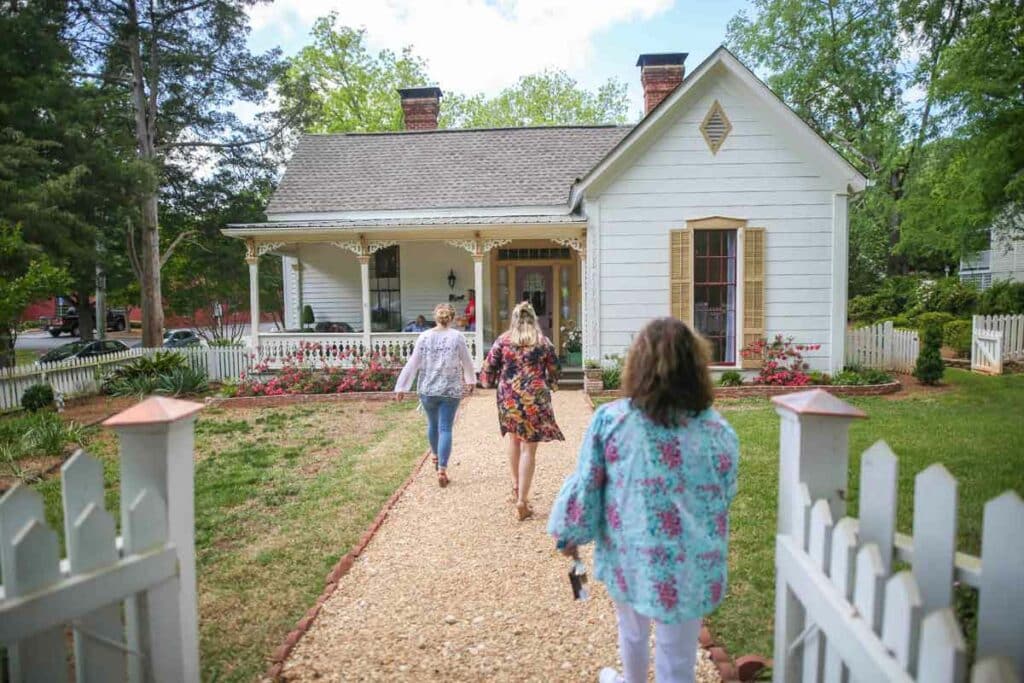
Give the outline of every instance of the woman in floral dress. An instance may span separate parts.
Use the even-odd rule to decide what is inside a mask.
[[[551,390],[557,382],[558,362],[554,347],[539,328],[535,311],[529,302],[522,302],[513,309],[509,330],[497,339],[488,354],[481,376],[483,386],[496,385],[499,423],[502,436],[508,435],[508,453],[513,482],[513,495],[519,520],[524,520],[533,514],[527,501],[534,472],[536,451],[540,441],[565,440],[556,422],[551,402]]]
[[[708,368],[708,344],[677,318],[664,318],[650,322],[639,334],[627,356],[623,385],[628,398],[602,406],[595,414],[582,444],[576,472],[566,480],[551,513],[548,528],[565,554],[577,557],[577,546],[595,541],[595,574],[605,585],[616,606],[623,674],[606,667],[598,679],[603,683],[648,681],[649,630],[652,619],[656,624],[655,669],[657,683],[692,683],[701,618],[715,609],[725,594],[728,545],[728,510],[737,488],[738,440],[731,426],[711,407],[713,392]]]

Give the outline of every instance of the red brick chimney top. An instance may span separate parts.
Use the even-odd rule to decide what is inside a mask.
[[[644,89],[645,115],[650,113],[655,107],[680,85],[684,77],[684,62],[689,53],[659,53],[639,55],[636,66],[641,67],[641,81]]]
[[[439,87],[399,88],[404,120],[405,130],[433,130],[438,128],[438,122],[439,105],[442,93]]]

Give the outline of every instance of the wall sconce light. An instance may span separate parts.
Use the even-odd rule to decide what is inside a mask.
[[[457,279],[453,269],[451,269],[447,277],[447,281],[450,289],[454,290]]]

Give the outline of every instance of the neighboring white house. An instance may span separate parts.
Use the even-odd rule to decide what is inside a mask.
[[[298,329],[302,307],[309,304],[318,320],[348,324],[355,332],[319,336],[372,346],[403,341],[402,326],[450,297],[461,310],[466,289],[475,288],[477,328],[468,335],[478,358],[506,324],[512,304],[525,298],[533,301],[554,342],[561,348],[563,325],[581,326],[585,359],[623,352],[638,329],[650,318],[672,314],[692,323],[714,343],[716,367],[748,367],[738,352],[754,339],[782,334],[821,348],[807,355],[813,369],[836,370],[843,364],[847,290],[848,198],[866,187],[866,179],[723,47],[684,77],[685,54],[642,55],[639,60],[647,113],[635,127],[579,126],[474,130],[436,130],[440,89],[427,87],[402,91],[407,132],[303,136],[269,205],[266,223],[231,225],[224,233],[248,241],[251,277],[256,277],[258,255],[275,252],[284,258],[286,325]],[[260,334],[259,344],[279,344],[299,336]]]
[[[1004,280],[1015,282],[1024,282],[1024,238],[1012,239],[1007,233],[990,230],[990,248],[979,253],[968,259],[961,259],[959,273],[960,280],[973,282],[981,289],[988,289],[993,282]]]

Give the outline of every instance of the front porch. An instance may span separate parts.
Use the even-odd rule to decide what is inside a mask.
[[[224,233],[246,240],[250,279],[251,348],[264,358],[285,358],[300,352],[308,359],[319,358],[327,363],[336,358],[380,354],[401,363],[410,355],[420,328],[415,326],[420,315],[432,327],[434,306],[449,301],[456,310],[456,326],[463,330],[476,365],[480,367],[491,342],[508,326],[510,311],[519,300],[531,300],[545,333],[563,354],[569,329],[584,329],[585,218],[561,215],[538,222],[466,225],[458,229],[448,226],[362,226],[280,223],[230,226]],[[283,258],[285,332],[259,332],[259,258],[269,253]],[[303,326],[303,310],[312,312],[315,323]],[[467,318],[475,309],[475,325]]]

